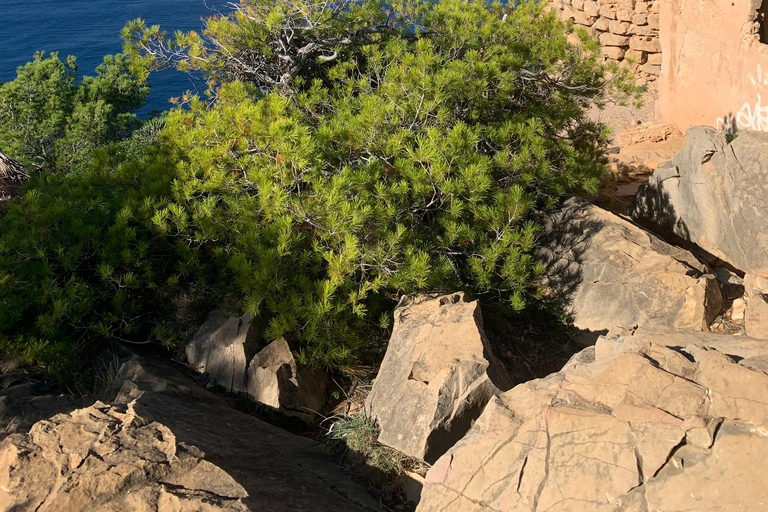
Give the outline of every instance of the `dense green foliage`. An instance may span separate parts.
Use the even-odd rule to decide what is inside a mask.
[[[41,52],[35,55],[33,61],[19,68],[17,78],[0,86],[0,148],[27,167],[29,171],[71,172],[83,169],[89,165],[92,151],[97,147],[120,140],[138,125],[134,112],[144,104],[149,88],[129,68],[129,62],[123,55],[107,56],[96,70],[96,76],[79,77],[75,60],[72,55],[62,62],[54,52],[47,57]]]
[[[306,364],[332,367],[356,362],[385,335],[391,310],[400,294],[461,289],[518,310],[538,294],[537,282],[542,270],[530,257],[538,235],[532,212],[555,206],[565,193],[597,190],[602,175],[605,132],[585,117],[583,109],[602,100],[611,88],[628,94],[634,88],[620,76],[611,80],[585,33],[580,47],[567,43],[565,25],[531,1],[507,12],[478,0],[413,1],[387,13],[378,1],[340,8],[279,0],[270,4],[245,1],[231,17],[212,17],[204,34],[180,34],[170,40],[156,28],[133,22],[124,32],[135,72],[172,63],[184,69],[200,69],[211,77],[209,97],[186,97],[187,108],[172,110],[159,137],[144,133],[98,154],[97,161],[84,178],[45,175],[28,186],[25,199],[10,206],[0,225],[0,327],[7,347],[46,365],[61,362],[70,350],[103,339],[174,344],[179,307],[207,298],[228,302],[258,315],[267,339],[285,336]],[[287,71],[280,64],[293,54],[295,64]]]

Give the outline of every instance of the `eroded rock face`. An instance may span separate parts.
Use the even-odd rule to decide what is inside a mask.
[[[229,391],[240,392],[246,391],[245,373],[247,364],[245,352],[245,345],[249,330],[253,319],[253,315],[246,314],[240,317],[229,316],[218,310],[214,310],[208,317],[206,321],[186,347],[186,353],[189,365],[201,372],[208,373],[213,381],[222,386]]]
[[[55,416],[34,425],[28,434],[12,434],[0,446],[0,510],[45,512],[88,511],[110,512],[163,510],[181,512],[248,511],[241,501],[248,494],[235,480],[220,468],[203,459],[203,454],[196,448],[177,443],[174,434],[164,425],[144,420],[136,416],[132,403],[121,406],[110,406],[97,402],[94,406]]]
[[[282,338],[271,343],[254,356],[249,365],[248,370],[247,388],[249,397],[258,402],[278,410],[288,415],[296,416],[311,422],[324,404],[327,381],[327,376],[323,371],[299,368],[287,342]]]
[[[429,470],[417,512],[456,510],[467,512],[532,511],[596,511],[763,510],[768,498],[768,429],[768,348],[762,340],[682,331],[640,328],[633,334],[611,338],[601,337],[597,344],[576,355],[559,373],[520,385],[492,400],[470,432]]]
[[[694,127],[687,131],[685,148],[662,168],[654,172],[648,184],[640,189],[630,210],[632,217],[642,224],[667,236],[672,235],[698,246],[713,258],[717,258],[746,273],[768,275],[768,134],[755,132],[743,132],[733,141],[729,143],[725,132],[706,127]]]
[[[492,396],[511,387],[511,381],[505,370],[493,355],[482,328],[482,320],[478,303],[465,301],[462,293],[430,299],[423,297],[403,300],[396,310],[392,336],[378,375],[365,406],[367,414],[378,422],[381,429],[379,441],[413,457],[433,462],[464,435]]]
[[[603,335],[616,325],[627,326],[653,324],[704,331],[721,311],[722,299],[716,279],[709,273],[709,269],[689,252],[666,243],[654,235],[620,217],[574,197],[545,223],[546,235],[537,256],[547,267],[547,286],[551,295],[560,300],[572,313],[574,324],[578,329]]]

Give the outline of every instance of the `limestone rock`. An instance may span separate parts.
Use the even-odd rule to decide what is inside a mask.
[[[365,406],[368,416],[378,421],[381,430],[379,441],[413,457],[433,462],[465,434],[492,396],[511,387],[511,381],[505,370],[493,355],[482,328],[482,319],[477,301],[469,302],[459,293],[431,299],[424,297],[402,300],[396,311],[393,332],[381,367]]]
[[[150,362],[135,357],[124,364],[119,377],[124,380],[116,405],[97,404],[37,422],[27,434],[11,434],[0,443],[0,510],[19,512],[209,512],[262,511],[281,512],[360,511],[377,509],[377,503],[349,478],[339,466],[309,439],[295,436],[253,417],[236,411],[222,398],[200,387],[166,362]]]
[[[747,305],[745,300],[742,298],[737,298],[733,300],[732,305],[730,309],[730,320],[735,323],[743,325],[745,321]]]
[[[630,45],[630,38],[626,36],[619,35],[608,33],[604,33],[599,36],[599,41],[601,45],[608,46],[616,46],[621,47]]]
[[[91,510],[105,512],[172,510],[182,512],[247,511],[241,500],[248,494],[232,477],[215,465],[202,459],[202,453],[195,448],[177,444],[174,434],[164,425],[146,421],[136,416],[132,403],[121,406],[110,406],[97,402],[94,406],[55,416],[34,425],[28,434],[13,434],[0,443],[0,510],[56,512]]]
[[[685,147],[666,166],[654,172],[648,184],[641,188],[630,210],[632,217],[642,224],[667,236],[675,236],[700,248],[713,260],[719,259],[746,273],[768,275],[768,133],[745,132],[729,143],[725,132],[705,127],[694,127],[686,132]]]
[[[424,477],[417,473],[406,471],[402,477],[399,487],[405,498],[406,502],[412,503],[417,505],[420,499],[421,493],[423,489]]]
[[[724,268],[715,269],[715,275],[720,285],[724,300],[733,300],[744,297],[745,293],[744,280],[737,275]]]
[[[626,214],[628,205],[631,203],[641,184],[645,183],[651,173],[668,162],[684,145],[684,138],[673,124],[669,123],[641,124],[618,132],[614,138],[612,147],[607,152],[610,181],[606,185],[595,202],[615,213]],[[639,64],[644,64],[646,53],[628,50],[625,57],[637,58]]]
[[[299,369],[287,342],[282,338],[271,343],[254,356],[249,365],[247,386],[248,394],[252,399],[289,415],[297,416],[308,421],[312,420],[324,404],[328,376],[320,370]]]
[[[547,266],[547,285],[550,295],[561,300],[571,310],[575,327],[584,331],[603,334],[615,326],[631,327],[635,325],[654,324],[704,331],[720,312],[722,301],[716,279],[708,273],[708,268],[687,251],[671,246],[652,234],[624,219],[574,197],[563,208],[545,222],[546,235],[537,257]]]
[[[652,53],[660,53],[662,49],[658,38],[651,36],[633,36],[629,42],[630,49]],[[633,17],[633,24],[635,20]]]
[[[678,139],[682,140],[682,135],[672,122],[663,123],[633,127],[618,133],[615,138],[615,143],[622,147],[626,147],[633,146],[645,143],[658,143],[673,139]]]
[[[253,318],[249,313],[239,317],[228,316],[221,311],[215,310],[208,317],[206,321],[186,347],[186,353],[189,365],[203,373],[208,373],[213,381],[222,386],[229,391],[242,392],[246,391],[245,375],[246,365],[245,344]]]
[[[575,356],[559,373],[520,385],[493,399],[467,435],[432,466],[427,475],[417,512],[460,510],[464,512],[560,511],[585,512],[605,511],[678,510],[763,510],[768,498],[768,467],[763,463],[768,454],[768,400],[768,373],[756,368],[765,368],[768,347],[762,340],[656,328],[650,331],[639,328],[634,334],[600,339],[595,347],[590,347]],[[712,348],[712,343],[727,348],[732,341],[739,353],[760,355],[738,360]]]
[[[640,64],[644,64],[649,53],[655,55],[660,55],[661,49],[659,34],[659,18],[657,4],[650,4],[646,2],[620,1],[565,0],[551,4],[562,20],[573,20],[575,24],[587,27],[590,34],[599,40],[603,57],[611,62],[617,62],[622,65],[627,65],[630,57]],[[631,70],[636,74],[639,86],[658,77],[660,62],[656,62],[656,67],[640,69],[636,66]],[[580,41],[576,39],[573,44],[580,45]]]

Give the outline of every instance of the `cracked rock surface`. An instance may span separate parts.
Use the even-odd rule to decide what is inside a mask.
[[[223,310],[213,310],[185,349],[189,365],[203,373],[208,373],[213,381],[222,386],[228,391],[239,392],[246,392],[246,368],[247,364],[245,348],[246,343],[253,319],[253,315],[247,313],[239,317],[227,315]]]
[[[623,511],[632,512],[683,511],[765,510],[768,503],[768,381],[768,345],[758,339],[642,327],[632,334],[599,338],[597,345],[578,353],[559,373],[520,385],[493,399],[467,435],[433,465],[428,474],[417,512],[566,511]]]
[[[203,459],[201,450],[178,443],[173,433],[164,425],[144,420],[136,416],[132,403],[112,407],[98,402],[92,406],[36,423],[28,434],[12,434],[0,446],[0,509],[18,511],[94,511],[103,512],[144,511],[211,512],[215,511],[236,512],[248,510],[240,500],[248,494],[235,480],[220,468]]]
[[[242,500],[249,510],[256,512],[347,512],[378,509],[378,503],[361,487],[351,480],[341,467],[336,464],[324,450],[311,439],[294,435],[255,417],[237,411],[224,399],[199,386],[165,361],[134,358],[122,365],[121,374],[125,381],[117,398],[119,403],[129,403],[136,399],[135,410],[137,415],[167,426],[173,433],[178,441],[198,448],[205,453],[205,459],[222,469],[244,488],[248,495]]]
[[[591,342],[615,326],[654,325],[705,331],[722,308],[722,297],[715,277],[709,273],[709,268],[688,251],[668,244],[653,234],[627,220],[580,199],[573,198],[559,211],[545,219],[545,237],[536,257],[546,268],[546,285],[551,296],[561,302],[571,312],[575,327],[595,334],[587,342]]]

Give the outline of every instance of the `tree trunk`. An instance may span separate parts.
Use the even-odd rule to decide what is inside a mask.
[[[6,199],[15,195],[20,185],[30,177],[23,165],[9,157],[0,150],[0,200]]]

